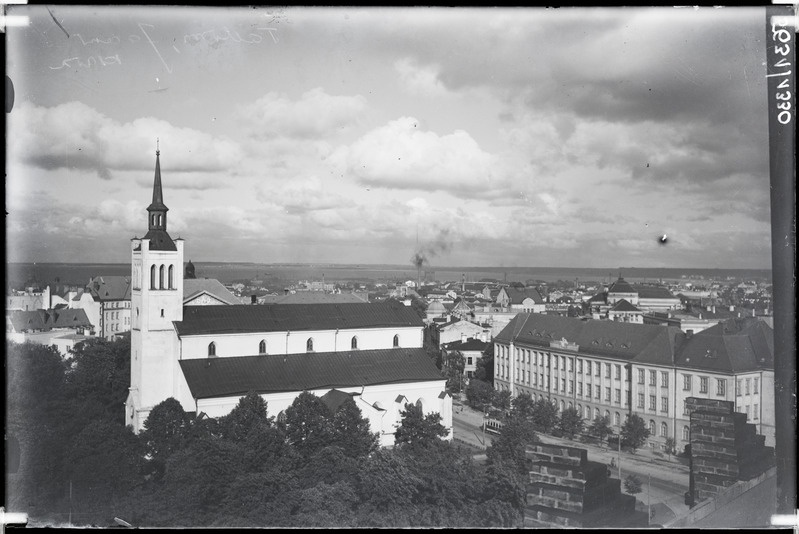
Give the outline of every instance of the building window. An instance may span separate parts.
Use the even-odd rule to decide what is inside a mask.
[[[615,412],[614,415],[614,425],[616,426],[620,426],[620,420],[621,422],[620,414],[619,412]]]
[[[617,380],[621,380],[621,366],[619,365],[615,365],[615,379]]]
[[[216,347],[215,342],[211,342],[208,346],[208,357],[212,357],[216,356]]]
[[[173,275],[174,269],[173,265],[170,265],[168,269],[168,285],[169,289],[174,289],[174,282]]]
[[[611,400],[611,389],[610,387],[606,387],[605,390],[605,400],[606,402],[610,402]]]
[[[592,385],[590,384],[586,384],[586,396],[590,399],[592,396]]]
[[[600,409],[599,408],[595,408],[594,413],[594,418],[596,419],[601,417],[600,413]]]
[[[592,364],[591,361],[586,361],[586,373],[587,375],[591,375],[591,368]]]
[[[399,347],[399,336],[397,335],[395,335],[393,339],[393,347]]]
[[[750,378],[746,378],[745,381],[745,394],[748,395],[750,394],[751,379]]]
[[[625,366],[625,379],[626,381],[630,381],[631,377],[631,367],[629,366]]]
[[[654,395],[650,395],[649,398],[649,409],[652,411],[656,411],[656,396]]]
[[[306,342],[306,351],[309,352],[313,352],[314,349],[313,340],[312,338],[308,338]]]
[[[351,349],[353,350],[358,349],[358,341],[357,336],[353,336],[351,340]]]
[[[661,375],[661,387],[667,387],[669,386],[669,382],[668,378],[669,378],[668,372],[662,370]]]
[[[573,358],[569,358],[568,363],[569,361],[569,372],[573,372],[574,370],[574,360]]]
[[[656,425],[654,420],[650,420],[649,423],[649,428],[651,436],[656,436]]]
[[[745,412],[748,420],[750,419],[750,408],[751,408],[748,404],[745,408]]]
[[[591,417],[591,410],[589,406],[586,406],[585,409],[585,417],[586,419],[590,419]]]
[[[700,393],[708,393],[708,378],[706,377],[700,377]]]
[[[662,422],[661,425],[661,434],[659,434],[663,437],[667,437],[668,435],[668,426],[666,422]]]
[[[643,385],[645,382],[645,370],[641,369],[639,369],[638,372],[638,383]]]
[[[664,413],[668,414],[668,409],[669,399],[666,397],[662,397],[661,400],[661,412]]]
[[[736,379],[735,384],[735,392],[736,396],[741,396],[742,394],[742,379]]]
[[[259,354],[266,354],[266,342],[265,340],[261,340],[259,344]]]
[[[621,390],[617,388],[616,390],[615,388],[615,399],[614,399],[616,404],[620,404],[621,402]]]
[[[473,357],[469,356],[471,357],[467,357],[467,365],[473,365]],[[356,346],[353,348],[357,348],[357,340],[358,339],[354,338],[353,339]],[[528,378],[529,376],[529,370],[528,372]],[[529,382],[529,377],[528,379],[528,384]]]
[[[605,365],[606,374],[606,378],[610,379],[611,377],[611,364],[607,363]]]
[[[152,264],[150,271],[150,289],[155,291],[156,287],[156,266]]]
[[[577,387],[577,395],[580,397],[584,396],[583,395],[583,384],[580,382],[578,382]]]
[[[691,391],[692,381],[692,376],[689,374],[683,374],[683,390],[686,391]]]
[[[689,441],[690,437],[690,431],[688,426],[684,426],[682,432],[682,437],[683,441]]]
[[[753,392],[754,394],[758,394],[759,390],[759,378],[754,378],[753,381]]]
[[[603,365],[599,362],[597,362],[595,366],[595,376],[599,377],[600,375],[601,377],[601,365]]]
[[[574,390],[574,382],[575,381],[571,380],[569,382],[569,389],[568,393],[571,394],[573,394]]]
[[[594,389],[595,391],[595,397],[596,399],[600,399],[601,393],[600,388],[601,387],[597,385]]]
[[[758,404],[754,404],[753,409],[753,418],[754,420],[758,420],[759,413]]]
[[[553,369],[558,369],[558,359],[556,355],[554,358],[553,365]]]
[[[538,387],[538,374],[533,373],[535,374],[532,375],[533,379],[533,386]]]
[[[650,376],[649,385],[652,386],[656,386],[657,384],[657,375],[656,371],[651,370],[650,372]]]
[[[564,378],[562,379],[561,380],[561,391],[565,392],[566,390],[566,379]]]
[[[578,360],[578,373],[582,374],[583,372],[583,360],[579,359]]]
[[[164,273],[165,275],[164,269],[164,265],[161,265],[159,269],[159,289],[164,289]]]
[[[725,396],[726,394],[726,380],[724,379],[716,379],[717,383],[717,396]]]
[[[687,400],[684,400],[683,404],[684,408],[683,411],[683,415],[689,415],[689,412]]]

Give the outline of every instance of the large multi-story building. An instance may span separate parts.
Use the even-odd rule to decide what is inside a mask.
[[[130,306],[131,302],[130,293],[130,278],[123,276],[98,276],[91,279],[86,287],[86,291],[99,306],[99,314],[98,335],[110,340],[122,333],[130,331]]]
[[[383,445],[391,446],[406,403],[414,403],[426,413],[439,412],[451,439],[452,419],[452,400],[445,390],[446,381],[422,347],[424,322],[414,310],[399,303],[343,303],[276,305],[228,304],[229,299],[208,287],[194,288],[195,297],[183,294],[188,288],[183,282],[183,239],[172,239],[167,232],[167,208],[163,201],[159,153],[157,151],[152,203],[148,207],[148,233],[142,238],[131,239],[131,381],[124,420],[137,432],[142,429],[152,408],[169,397],[177,399],[186,411],[216,417],[227,415],[244,395],[254,390],[268,403],[269,412],[279,416],[303,390],[322,396],[335,391],[352,397]]]
[[[770,444],[774,439],[773,379],[773,331],[765,323],[755,320],[732,320],[691,336],[674,327],[520,313],[493,341],[495,345],[495,388],[511,391],[512,396],[527,392],[535,399],[549,399],[560,410],[573,406],[589,421],[605,415],[617,432],[629,415],[635,413],[645,420],[650,430],[649,447],[664,447],[667,438],[674,438],[679,449],[688,443],[689,416],[685,409],[685,399],[690,396],[734,401],[738,410],[746,414]]]

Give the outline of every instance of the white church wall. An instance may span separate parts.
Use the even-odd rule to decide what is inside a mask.
[[[423,332],[422,327],[394,327],[390,328],[368,328],[341,330],[308,330],[287,332],[268,332],[236,334],[198,335],[185,335],[180,338],[181,358],[192,359],[208,357],[209,344],[214,342],[216,357],[250,356],[259,354],[259,345],[263,339],[266,343],[266,354],[293,354],[306,352],[308,338],[313,339],[313,352],[337,352],[350,350],[353,336],[357,337],[357,350],[393,349],[393,340],[395,335],[399,335],[399,348],[421,348]]]

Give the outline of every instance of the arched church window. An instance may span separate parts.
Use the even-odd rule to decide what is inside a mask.
[[[354,349],[352,350],[358,349],[358,341],[357,336],[353,336],[351,340],[351,349]]]
[[[395,335],[393,339],[393,347],[399,347],[399,336],[397,335]]]
[[[156,266],[152,264],[150,271],[150,289],[156,289]]]
[[[216,347],[215,342],[211,342],[208,346],[208,357],[212,357],[216,356]]]
[[[306,343],[306,351],[309,352],[313,352],[314,348],[313,347],[313,338],[308,338],[307,342]]]
[[[266,354],[266,342],[265,340],[261,340],[259,344],[259,354]]]
[[[159,287],[160,289],[164,289],[164,265],[161,265],[159,269]]]
[[[170,265],[168,269],[168,285],[169,289],[174,289],[174,266]]]

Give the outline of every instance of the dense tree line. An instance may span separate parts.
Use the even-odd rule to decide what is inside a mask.
[[[440,438],[447,434],[437,415],[423,414],[415,405],[406,405],[393,449],[378,448],[378,437],[351,398],[332,410],[317,396],[304,391],[277,421],[260,395],[248,393],[228,415],[217,419],[185,413],[177,400],[168,399],[152,409],[143,431],[136,435],[124,423],[124,404],[128,393],[130,342],[126,336],[117,341],[93,340],[80,344],[71,360],[64,361],[55,349],[39,345],[7,343],[8,395],[7,431],[20,442],[20,468],[6,479],[8,511],[25,510],[30,517],[60,523],[111,525],[115,516],[137,526],[412,527],[520,526],[524,496],[522,441],[531,438],[528,428],[504,434],[499,444],[490,448],[488,465],[477,464],[468,452]]]

